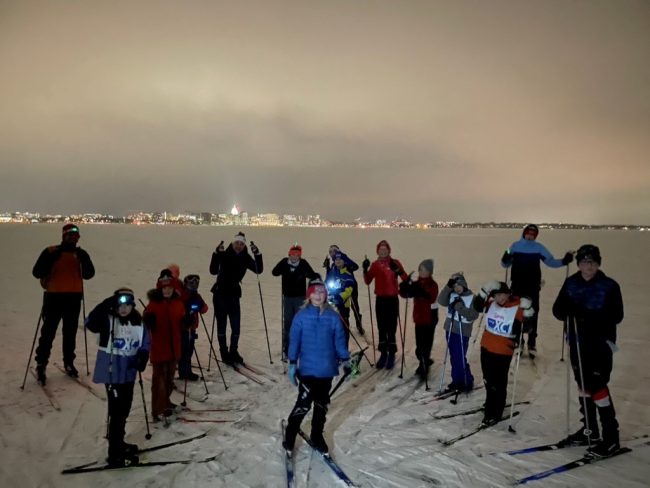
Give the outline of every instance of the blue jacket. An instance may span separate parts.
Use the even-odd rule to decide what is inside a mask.
[[[552,268],[558,268],[563,266],[561,259],[556,259],[542,244],[535,240],[527,240],[523,237],[518,241],[514,242],[509,248],[511,259],[506,261],[502,260],[501,265],[505,268],[512,266],[511,275],[512,286],[514,292],[521,294],[522,292],[539,290],[541,282],[541,274],[540,261]]]
[[[350,360],[344,329],[339,315],[332,308],[326,308],[322,313],[319,308],[309,304],[295,315],[290,330],[290,336],[288,356],[291,363],[298,363],[299,375],[321,378],[331,378],[338,375],[338,365],[340,361]]]
[[[350,299],[356,284],[356,282],[352,274],[344,267],[340,270],[334,266],[327,274],[325,283],[327,287],[328,295],[328,301],[332,304],[340,311],[343,307],[350,308]]]
[[[98,351],[92,380],[96,383],[113,384],[134,383],[137,375],[138,354],[144,352],[148,358],[150,343],[149,333],[145,329],[140,314],[134,308],[131,314],[124,318],[120,317],[114,310],[115,297],[109,297],[93,309],[88,316],[85,323],[87,329],[98,334]],[[112,346],[109,342],[112,330],[113,334]]]

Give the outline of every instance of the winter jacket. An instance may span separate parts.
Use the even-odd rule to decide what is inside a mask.
[[[216,281],[211,290],[212,293],[216,293],[241,297],[241,288],[240,284],[247,270],[260,274],[263,272],[263,262],[261,254],[256,255],[254,258],[250,256],[246,247],[241,253],[236,253],[233,248],[232,243],[223,251],[212,253],[212,258],[210,264],[210,273],[217,276]]]
[[[286,297],[297,297],[304,298],[306,295],[306,280],[311,279],[317,276],[308,262],[304,259],[300,259],[295,266],[291,264],[287,258],[282,258],[272,270],[272,276],[281,276],[282,288],[282,295]]]
[[[288,356],[291,363],[298,363],[299,375],[321,378],[331,378],[338,375],[338,365],[340,361],[347,361],[350,357],[347,347],[347,342],[343,326],[339,314],[328,306],[322,311],[318,307],[308,304],[295,315],[290,330],[290,336]]]
[[[152,363],[172,361],[181,358],[181,334],[185,312],[185,307],[182,301],[175,291],[171,298],[167,299],[163,297],[160,290],[151,290],[148,295],[150,300],[143,313],[143,321],[151,335],[150,359]]]
[[[199,323],[199,319],[198,314],[204,314],[208,312],[208,306],[200,294],[196,291],[191,291],[185,288],[184,287],[180,296],[185,308],[185,315],[183,323],[184,328],[190,327],[193,330],[197,330]]]
[[[416,326],[433,326],[437,325],[439,319],[437,297],[438,299],[438,284],[430,277],[426,278],[420,278],[415,281],[408,280],[404,281],[400,284],[400,295],[405,298],[413,298],[413,321]]]
[[[579,271],[566,279],[553,306],[553,314],[559,321],[574,317],[581,344],[609,341],[615,345],[617,337],[617,326],[624,318],[623,302],[620,288],[616,281],[606,276],[600,269],[591,280],[586,282]],[[576,339],[573,323],[569,328],[569,339],[572,344]]]
[[[466,337],[471,337],[473,325],[474,321],[478,318],[479,312],[472,306],[474,298],[471,290],[466,288],[461,295],[457,294],[453,289],[445,285],[439,295],[438,302],[441,306],[446,307],[446,317],[444,325],[444,329],[447,333],[451,329],[452,333],[459,333],[459,320],[461,325],[462,335]],[[451,305],[457,303],[459,306]]]
[[[498,305],[492,297],[485,301],[480,295],[474,296],[473,306],[476,311],[484,311],[485,315],[485,329],[482,336],[481,343],[481,347],[495,354],[512,356],[517,346],[523,327],[523,310],[519,308],[520,298],[515,296],[510,296],[504,306]]]
[[[398,273],[403,282],[408,277],[400,261],[392,258],[389,256],[384,258],[379,258],[372,263],[367,272],[363,274],[364,281],[368,286],[375,279],[375,285],[374,292],[376,296],[391,297],[397,297],[399,292],[397,279]],[[395,263],[399,269],[397,274],[389,268],[391,262]]]
[[[341,269],[334,267],[327,275],[325,283],[327,287],[328,297],[328,301],[339,310],[351,307],[351,297],[356,283],[351,273],[344,267]]]
[[[120,317],[115,310],[115,296],[111,296],[95,307],[88,316],[85,323],[85,327],[92,332],[98,334],[98,348],[93,376],[94,383],[113,384],[133,383],[136,378],[139,355],[146,364],[150,344],[150,338],[142,323],[142,319],[135,307],[127,317]],[[113,341],[108,341],[111,336]]]
[[[48,247],[42,251],[33,268],[32,274],[36,278],[41,280],[42,287],[49,293],[83,293],[83,279],[91,279],[95,273],[93,264],[87,252],[73,244],[62,244]]]
[[[524,295],[528,292],[539,291],[541,282],[541,276],[540,261],[552,268],[558,268],[563,266],[561,259],[556,259],[542,244],[535,240],[527,240],[523,237],[518,241],[514,242],[509,249],[509,254],[510,258],[500,263],[505,268],[512,267],[511,274],[512,287],[514,292]]]

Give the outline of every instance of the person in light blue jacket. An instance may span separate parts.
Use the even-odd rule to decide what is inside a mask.
[[[307,292],[307,300],[304,306],[295,316],[291,326],[288,356],[289,362],[288,376],[292,384],[299,387],[298,399],[288,418],[283,446],[288,451],[292,451],[302,421],[314,402],[314,411],[311,426],[311,440],[315,448],[324,453],[328,453],[328,447],[323,437],[323,433],[329,401],[329,393],[333,377],[338,375],[340,362],[346,375],[351,371],[350,358],[344,328],[339,315],[327,302],[327,290],[320,277],[310,281]]]
[[[126,420],[130,412],[133,396],[134,385],[138,372],[145,370],[149,357],[150,334],[143,327],[141,314],[135,309],[135,299],[133,291],[128,288],[120,288],[94,308],[86,319],[85,327],[98,335],[98,349],[93,378],[93,382],[105,384],[108,400],[109,431],[108,464],[114,467],[120,467],[138,462],[138,446],[124,442]]]

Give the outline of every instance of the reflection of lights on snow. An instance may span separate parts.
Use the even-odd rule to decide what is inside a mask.
[[[235,216],[239,215],[240,210],[239,209],[237,205],[235,204],[231,210],[231,215]]]

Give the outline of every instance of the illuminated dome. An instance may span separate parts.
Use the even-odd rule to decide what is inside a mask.
[[[231,215],[235,216],[239,215],[240,211],[240,210],[236,204],[235,204],[231,210]]]

